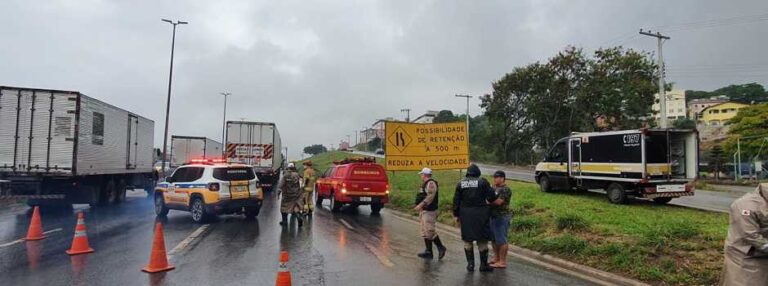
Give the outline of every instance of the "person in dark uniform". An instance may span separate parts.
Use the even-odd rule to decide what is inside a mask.
[[[489,255],[488,243],[491,239],[490,220],[491,212],[489,202],[496,204],[502,204],[498,200],[497,196],[490,184],[486,179],[480,177],[481,173],[479,167],[473,164],[468,167],[466,177],[457,184],[453,201],[453,213],[456,223],[460,225],[462,239],[464,242],[465,253],[467,261],[467,270],[471,272],[475,270],[475,259],[473,247],[473,242],[476,242],[479,251],[480,261],[479,271],[483,272],[489,272],[494,270],[488,263],[488,253]]]

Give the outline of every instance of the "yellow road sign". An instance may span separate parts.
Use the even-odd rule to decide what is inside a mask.
[[[465,122],[451,123],[425,124],[398,122],[387,122],[385,124],[386,160],[386,168],[391,171],[406,170],[420,170],[425,167],[435,170],[446,169],[462,169],[469,166],[469,156],[468,135]]]

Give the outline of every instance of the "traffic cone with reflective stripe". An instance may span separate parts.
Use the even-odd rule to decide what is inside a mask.
[[[74,236],[70,250],[67,250],[66,253],[70,255],[76,255],[80,254],[91,253],[95,251],[89,246],[84,219],[84,214],[82,211],[78,213],[78,217],[76,226]]]
[[[280,262],[275,286],[291,286],[292,284],[290,271],[287,269],[287,265],[289,258],[288,251],[281,251],[280,256]]]
[[[148,273],[154,273],[172,270],[176,267],[172,266],[168,262],[165,246],[163,230],[163,227],[161,223],[156,223],[152,249],[149,264],[141,270]]]
[[[33,215],[29,226],[27,235],[25,239],[27,241],[31,241],[40,240],[44,238],[41,220],[38,206],[33,207]]]

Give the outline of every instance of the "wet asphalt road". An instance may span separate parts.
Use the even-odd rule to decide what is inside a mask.
[[[0,270],[3,274],[0,285],[273,285],[278,267],[278,254],[281,249],[289,251],[293,285],[592,285],[586,282],[511,258],[508,269],[488,274],[466,273],[461,241],[449,235],[441,235],[450,251],[443,261],[424,261],[414,255],[423,248],[416,225],[384,210],[381,216],[370,216],[368,207],[348,208],[337,214],[330,212],[327,206],[317,211],[311,222],[299,229],[295,223],[285,228],[278,225],[279,216],[277,200],[270,194],[258,219],[248,220],[238,215],[222,216],[205,225],[192,223],[189,213],[174,211],[164,220],[166,249],[173,252],[169,260],[178,268],[163,274],[145,274],[139,270],[147,264],[152,240],[154,217],[151,201],[145,198],[143,192],[129,192],[128,201],[118,206],[93,209],[81,205],[69,210],[42,210],[44,231],[51,231],[46,239],[36,242],[13,242],[25,235],[31,213],[25,205],[0,203]],[[70,245],[78,210],[85,210],[88,236],[95,253],[72,257],[63,253]],[[195,231],[201,234],[194,239],[187,239]]]

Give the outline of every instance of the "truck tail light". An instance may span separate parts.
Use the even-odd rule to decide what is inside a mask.
[[[213,192],[218,192],[220,189],[220,184],[218,183],[209,183],[208,185],[208,189]]]
[[[647,194],[654,193],[656,192],[656,187],[644,187],[643,191]]]
[[[685,184],[685,191],[688,192],[693,192],[695,190],[695,186],[692,184]]]

